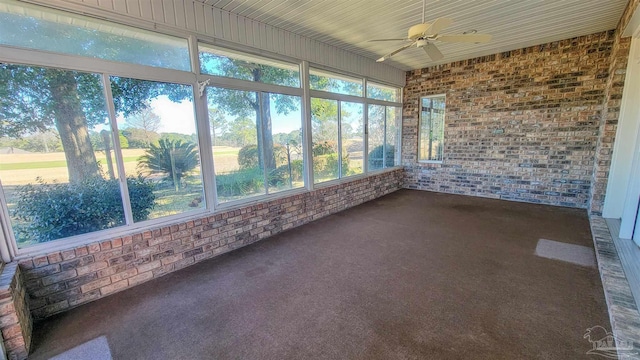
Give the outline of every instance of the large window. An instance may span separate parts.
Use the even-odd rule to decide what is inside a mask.
[[[125,223],[125,216],[113,151],[114,145],[108,119],[101,76],[97,74],[49,68],[8,64],[0,64],[0,90],[2,94],[0,110],[0,176],[18,246],[23,247],[28,245],[115,227]],[[143,192],[149,189],[135,179],[131,179],[130,187]],[[147,201],[136,215],[143,216],[152,206],[152,201]]]
[[[367,98],[382,100],[394,102],[399,102],[401,99],[401,90],[396,87],[386,86],[368,82],[367,85]]]
[[[369,105],[368,112],[368,122],[369,128],[368,135],[368,162],[369,170],[377,170],[392,167],[399,164],[399,131],[401,126],[400,113],[400,108],[391,106],[373,105]]]
[[[236,90],[208,86],[207,91],[209,122],[211,126],[211,132],[218,201],[225,202],[304,186],[304,175],[301,121],[301,101],[299,97],[281,94]]]
[[[444,138],[445,104],[445,95],[422,97],[420,100],[420,114],[419,137],[419,161],[436,162],[440,162],[443,160]]]
[[[157,82],[111,76],[110,80],[120,131],[120,144],[125,173],[129,178],[133,178],[150,185],[152,189],[153,205],[146,217],[134,216],[134,221],[138,221],[176,214],[205,207],[198,142],[194,112],[192,86]],[[129,187],[129,196],[133,208],[139,207],[140,194],[137,187]]]
[[[300,77],[299,66],[282,62],[226,50],[221,50],[205,44],[198,44],[201,72],[205,74],[227,77],[238,79],[285,86],[300,87]]]
[[[318,90],[340,94],[359,96],[363,95],[363,84],[362,79],[358,79],[313,69],[310,72],[310,88],[313,90]]]
[[[188,44],[186,40],[130,27],[26,4],[16,4],[0,1],[0,44],[46,51],[84,56],[135,64],[189,71],[190,67]]]
[[[228,207],[297,189],[313,188],[308,179],[321,183],[398,165],[400,117],[400,89],[325,70],[310,69],[308,79],[300,78],[305,64],[249,54],[202,43],[190,48],[188,39],[140,29],[15,1],[0,0],[0,171],[1,189],[0,214],[7,213],[13,230],[7,234],[21,248],[34,246],[31,251],[48,251],[62,246],[41,244],[63,239],[79,243],[125,234],[215,210],[219,206]],[[304,119],[304,106],[308,100],[311,119]]]

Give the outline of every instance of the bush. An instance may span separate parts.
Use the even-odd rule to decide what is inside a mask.
[[[99,177],[86,180],[80,183],[62,184],[57,183],[49,184],[42,181],[35,185],[31,184],[18,188],[15,215],[21,223],[16,226],[16,235],[20,242],[26,241],[45,242],[57,239],[101,230],[124,224],[124,215],[119,184],[117,180],[106,180]],[[133,215],[135,221],[145,220],[155,205],[155,196],[153,192],[153,185],[140,177],[136,178],[127,178]]]
[[[386,151],[386,166],[383,166],[383,153],[384,149],[383,145],[376,146],[368,155],[369,169],[373,170],[377,169],[381,169],[384,167],[390,167],[394,166],[395,158],[395,150],[393,145],[388,144]]]
[[[292,180],[295,181],[302,181],[304,176],[304,165],[303,160],[294,160],[291,162],[292,174]]]
[[[152,143],[145,153],[145,154],[138,159],[139,164],[139,168],[147,169],[152,173],[167,174],[167,178],[176,188],[176,192],[181,186],[181,180],[199,165],[198,151],[195,143],[187,142],[183,142],[180,140],[160,139],[157,145]]]
[[[312,149],[312,153],[314,157],[317,156],[326,155],[334,153],[336,153],[337,145],[338,144],[334,141],[324,141],[320,143],[314,143]]]
[[[323,178],[337,178],[339,170],[338,169],[338,153],[329,153],[331,154],[316,156],[314,157],[313,162],[314,173],[316,177]],[[347,154],[342,157],[342,172],[344,176],[348,175],[349,165],[349,159]]]
[[[238,155],[238,163],[241,169],[245,169],[258,168],[259,166],[259,156],[258,149],[257,145],[246,145],[239,150]]]
[[[261,169],[257,168],[252,168],[250,169],[243,169],[216,176],[216,186],[218,196],[227,197],[242,196],[264,190],[264,175]]]
[[[238,163],[241,169],[248,169],[255,168],[259,167],[259,155],[258,146],[254,144],[250,144],[252,145],[247,145],[241,148],[238,153]],[[287,163],[287,152],[286,147],[275,143],[273,152],[274,154],[276,166],[281,166]]]

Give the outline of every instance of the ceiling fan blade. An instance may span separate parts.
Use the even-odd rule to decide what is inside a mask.
[[[438,18],[424,31],[423,36],[430,36],[438,34],[440,31],[448,27],[453,23],[453,19],[447,18]]]
[[[452,34],[450,35],[441,35],[437,37],[437,40],[445,42],[455,42],[476,43],[485,43],[491,41],[493,35],[487,34]]]
[[[396,39],[377,39],[367,41],[369,42],[378,42],[395,41],[411,41],[410,39],[402,38],[398,38]]]
[[[382,62],[388,59],[394,55],[412,46],[417,42],[415,41],[411,42],[413,43],[404,46],[376,60],[376,62]]]
[[[433,61],[437,61],[443,58],[444,58],[444,56],[440,51],[434,44],[430,43],[428,43],[428,44],[422,47],[426,53],[429,58]]]

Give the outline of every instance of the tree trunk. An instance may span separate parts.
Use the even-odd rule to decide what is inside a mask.
[[[266,169],[271,170],[277,169],[276,168],[272,128],[272,123],[271,118],[269,93],[262,93],[262,113],[261,120],[262,124],[263,140],[264,151],[265,165]]]
[[[47,71],[48,84],[52,100],[52,105],[54,109],[55,122],[65,153],[70,182],[78,182],[90,177],[99,176],[99,171],[95,155],[91,145],[86,118],[83,112],[77,88],[77,82],[72,71],[68,71],[51,69]]]

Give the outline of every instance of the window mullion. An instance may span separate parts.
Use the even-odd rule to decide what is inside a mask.
[[[17,245],[11,224],[10,216],[2,184],[0,180],[0,252],[0,256],[5,263],[10,262],[15,256],[17,252]]]
[[[263,175],[265,191],[265,194],[269,194],[268,182],[267,167],[267,162],[265,150],[265,135],[263,119],[264,114],[263,101],[264,92],[257,92],[258,96],[258,107],[257,122],[259,122],[257,129],[259,129],[259,133],[257,135],[259,139],[258,146],[258,151],[260,152],[262,160]]]
[[[388,108],[386,105],[384,108],[384,112],[383,133],[383,143],[382,150],[383,152],[382,156],[383,160],[382,165],[382,169],[386,168],[386,163],[387,143],[387,116]]]
[[[114,152],[118,173],[118,179],[120,184],[121,196],[123,203],[125,219],[125,224],[130,225],[134,223],[126,176],[119,138],[119,134],[117,124],[117,119],[109,75],[103,73],[102,75],[104,92],[109,118],[109,122],[111,130],[111,135],[113,140]]]
[[[208,115],[208,104],[206,90],[200,96],[199,89],[200,84],[196,83],[193,89],[196,120],[196,127],[198,138],[200,155],[201,177],[203,182],[206,207],[213,210],[217,204],[217,198],[215,176],[211,138],[211,133],[212,129]]]
[[[342,102],[338,100],[337,104],[338,126],[338,179],[342,178],[342,143],[342,112],[341,110]]]
[[[309,63],[303,60],[301,67],[301,71],[303,94],[302,102],[303,110],[303,145],[304,149],[303,154],[304,158],[303,163],[305,187],[311,192],[314,188],[313,161],[312,125],[311,114],[311,101],[309,75]]]

